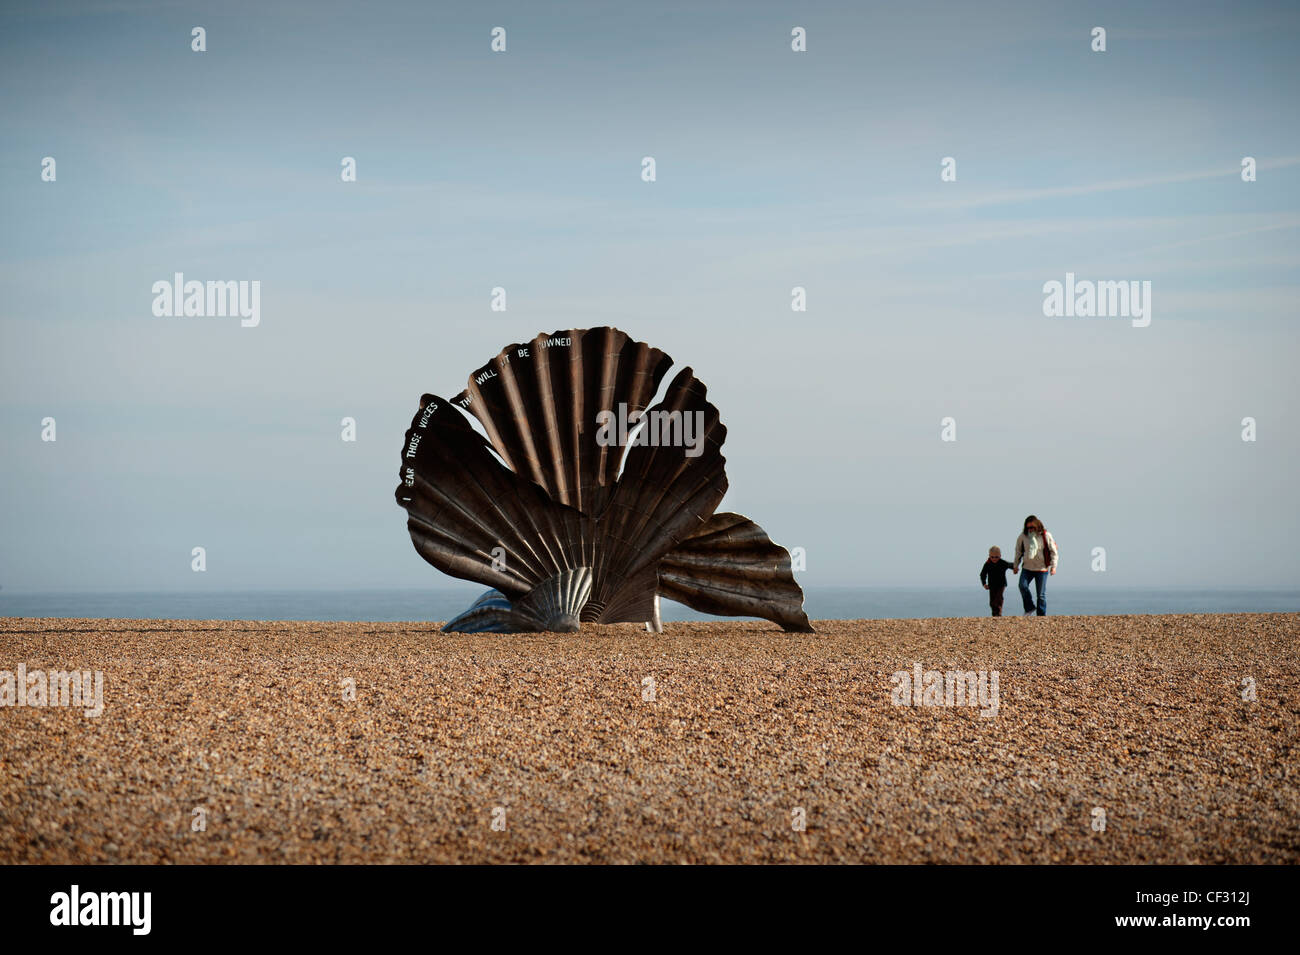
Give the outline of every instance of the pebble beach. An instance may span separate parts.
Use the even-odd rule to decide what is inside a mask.
[[[0,863],[74,863],[1294,863],[1300,860],[1300,613],[815,621],[816,634],[787,634],[764,622],[669,623],[658,636],[631,625],[587,626],[579,634],[441,634],[436,623],[334,623],[0,618],[0,678],[73,670],[102,673],[102,712],[8,695],[0,709]],[[933,672],[984,681],[980,700],[922,692],[922,675]]]

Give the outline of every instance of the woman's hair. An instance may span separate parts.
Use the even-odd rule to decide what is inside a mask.
[[[1027,535],[1036,532],[1050,555],[1051,549],[1047,543],[1047,533],[1043,522],[1034,515],[1031,515],[1026,518],[1024,526],[1023,533]]]

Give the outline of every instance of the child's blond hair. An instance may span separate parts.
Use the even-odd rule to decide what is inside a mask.
[[[989,555],[992,556],[997,555],[995,556],[1001,557],[1001,551],[999,545],[992,545],[989,549]]]

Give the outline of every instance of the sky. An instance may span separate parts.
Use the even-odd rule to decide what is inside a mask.
[[[613,324],[693,368],[722,414],[730,489],[722,507],[755,518],[779,544],[805,549],[804,585],[947,586],[971,582],[990,544],[1009,552],[1026,514],[1039,515],[1061,548],[1061,583],[1076,587],[1294,587],[1300,579],[1298,360],[1300,356],[1300,9],[1293,4],[1123,3],[154,3],[122,2],[0,5],[0,587],[10,591],[430,588],[452,584],[415,554],[394,496],[404,433],[424,391],[451,396],[501,347],[553,330]],[[154,316],[152,286],[180,271],[187,279],[261,282],[260,319]],[[1151,322],[1044,315],[1045,282],[1078,280],[1151,282]],[[341,181],[342,157],[356,159],[356,182]],[[792,312],[792,288],[806,288],[807,311]],[[356,419],[356,442],[341,441],[343,417]],[[507,310],[490,309],[493,288],[507,289]],[[1242,181],[1242,157],[1256,159],[1256,181]],[[206,30],[206,52],[191,50],[193,27]],[[807,51],[791,50],[793,28],[805,28]],[[655,157],[656,181],[641,179],[644,156]],[[506,29],[506,52],[491,51],[496,26]],[[206,572],[190,567],[196,546],[206,548]]]

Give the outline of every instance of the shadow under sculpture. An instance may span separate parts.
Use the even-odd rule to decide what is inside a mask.
[[[508,347],[470,376],[468,388],[450,400],[426,393],[405,437],[396,500],[408,512],[408,529],[416,550],[439,571],[493,587],[443,630],[471,632],[578,631],[581,622],[641,622],[660,633],[660,596],[713,615],[765,617],[788,631],[812,632],[788,554],[754,522],[738,514],[715,512],[728,487],[721,447],[727,431],[689,366],[675,375],[658,404],[648,408],[672,362],[668,356],[612,327],[559,331]],[[471,427],[466,411],[479,421],[487,438]]]

